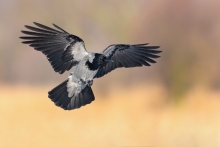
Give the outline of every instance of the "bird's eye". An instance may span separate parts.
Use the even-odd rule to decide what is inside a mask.
[[[102,55],[100,58],[101,61],[104,61],[105,59],[104,55],[103,57]]]

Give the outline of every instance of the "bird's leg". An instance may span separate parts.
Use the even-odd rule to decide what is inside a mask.
[[[93,80],[90,80],[87,82],[89,84],[87,85],[91,87],[93,83]]]
[[[80,79],[80,82],[84,84],[86,84],[86,82],[82,79]]]
[[[93,83],[93,80],[89,80],[87,81],[87,85],[91,87]],[[86,82],[82,79],[80,79],[81,82],[85,84],[86,84]]]
[[[68,77],[73,75],[73,72],[71,72]]]

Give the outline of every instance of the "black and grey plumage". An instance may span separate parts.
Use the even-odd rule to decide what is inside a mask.
[[[161,56],[156,55],[162,51],[157,50],[160,46],[148,46],[148,43],[131,45],[127,44],[117,44],[111,45],[104,50],[100,53],[89,52],[85,49],[85,45],[83,40],[77,36],[70,34],[61,28],[54,24],[55,29],[46,26],[35,22],[34,21],[35,27],[24,25],[30,31],[20,31],[29,36],[19,37],[24,40],[26,40],[21,43],[28,44],[36,50],[41,52],[46,55],[55,72],[62,74],[67,71],[74,67],[74,69],[65,81],[50,91],[48,93],[48,97],[58,106],[66,110],[70,110],[75,109],[90,103],[95,99],[91,88],[94,78],[99,78],[117,68],[123,67],[127,68],[141,66],[150,66],[150,63],[156,63],[154,59]]]

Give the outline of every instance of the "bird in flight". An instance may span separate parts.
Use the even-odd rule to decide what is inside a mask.
[[[161,56],[156,55],[162,51],[157,50],[160,46],[148,46],[148,43],[142,44],[136,44],[132,45],[126,44],[114,44],[109,46],[100,53],[90,52],[86,50],[84,42],[80,37],[70,34],[58,26],[54,24],[52,25],[56,28],[53,28],[34,22],[35,27],[30,26],[26,25],[24,26],[30,31],[21,31],[25,36],[19,37],[24,40],[22,43],[27,44],[35,49],[35,50],[40,51],[46,56],[49,61],[55,72],[62,74],[66,71],[68,71],[72,68],[74,68],[73,72],[69,73],[68,79],[63,82],[50,91],[48,93],[48,97],[58,106],[66,110],[70,110],[75,109],[90,103],[95,99],[93,92],[91,88],[94,78],[99,78],[105,75],[113,70],[117,68],[125,67],[126,68],[142,66],[150,66],[150,63],[156,63],[153,59]]]

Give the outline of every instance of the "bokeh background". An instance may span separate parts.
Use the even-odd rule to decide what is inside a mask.
[[[135,147],[139,146],[154,147],[205,147],[209,146],[220,147],[220,142],[220,61],[220,0],[214,0],[126,0],[122,1],[112,0],[95,0],[91,1],[59,0],[0,0],[0,81],[0,146],[5,147],[14,146],[55,146],[124,146]],[[35,21],[50,26],[54,23],[71,33],[81,37],[85,42],[87,50],[91,51],[100,52],[111,44],[123,43],[127,44],[150,43],[150,45],[160,45],[163,52],[157,62],[150,67],[127,69],[118,69],[100,79],[95,79],[93,89],[96,99],[92,104],[73,111],[65,111],[55,106],[47,97],[47,92],[67,78],[68,72],[61,75],[55,73],[44,55],[30,47],[22,44],[18,36],[23,36],[20,31],[25,29],[23,25],[31,25]]]

